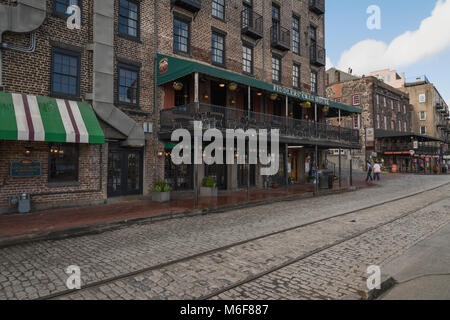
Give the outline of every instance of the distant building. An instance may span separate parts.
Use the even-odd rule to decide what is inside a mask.
[[[385,69],[383,70],[376,71],[369,73],[371,74],[368,75],[373,76],[394,88],[399,88],[404,87],[405,81],[405,73],[404,73],[400,76],[397,72],[396,70]]]
[[[335,68],[330,68],[330,69],[326,71],[326,85],[328,86],[333,84],[347,81],[357,79],[361,78],[360,77],[353,75],[351,69],[350,69],[348,73],[342,71]]]

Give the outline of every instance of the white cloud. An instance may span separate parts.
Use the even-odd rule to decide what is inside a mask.
[[[326,59],[326,67],[325,69],[327,70],[334,67],[334,66],[330,58],[327,56]]]
[[[432,14],[421,22],[419,29],[412,31],[408,31],[393,39],[391,43],[387,44],[381,41],[369,39],[356,43],[350,49],[343,52],[338,64],[338,68],[342,70],[347,70],[350,66],[356,74],[367,74],[373,71],[386,68],[397,69],[411,65],[425,58],[430,57],[449,48],[450,48],[450,0],[438,0]]]

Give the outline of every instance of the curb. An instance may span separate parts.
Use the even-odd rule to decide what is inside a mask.
[[[365,289],[357,290],[357,293],[352,294],[344,296],[341,300],[366,300],[364,301],[371,300],[375,300],[385,293],[393,288],[397,283],[397,282],[393,277],[388,275],[384,275],[383,277],[382,275],[382,280],[380,285],[380,289],[376,289],[368,290]]]
[[[23,235],[0,239],[0,249],[16,245],[25,244],[31,242],[51,240],[51,241],[77,237],[88,235],[92,235],[114,230],[133,225],[143,225],[163,221],[182,218],[221,213],[237,209],[242,209],[260,206],[286,201],[292,201],[345,193],[356,191],[366,187],[356,187],[355,186],[345,189],[332,191],[322,191],[316,196],[313,192],[297,195],[292,195],[253,201],[220,206],[190,210],[168,213],[159,214],[149,217],[143,217],[120,221],[99,223],[76,227],[52,231],[47,231]]]

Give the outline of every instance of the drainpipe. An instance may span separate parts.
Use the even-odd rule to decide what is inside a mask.
[[[285,146],[285,174],[286,192],[290,191],[289,190],[289,181],[288,162],[288,143],[286,143]],[[288,104],[289,102],[288,97],[286,94],[285,101],[285,111],[286,129],[287,129],[289,124],[288,121]]]
[[[339,143],[339,187],[341,187],[341,177],[342,173],[341,168],[341,143]],[[339,142],[341,142],[341,111],[339,108],[338,112],[339,124]]]
[[[315,147],[315,168],[316,176],[315,191],[315,195],[317,195],[318,191],[318,182],[319,178],[318,169],[318,146],[316,142]],[[315,134],[317,138],[318,130],[318,125],[317,120],[318,122],[317,115],[317,103],[314,103],[315,122]]]
[[[158,49],[158,1],[154,1],[154,93],[153,123],[154,147],[154,182],[158,180],[158,171],[157,167],[158,163],[158,134],[156,130],[158,122],[158,89],[157,85],[158,63],[157,59]]]
[[[198,204],[199,189],[198,170],[198,166],[196,154],[198,151],[195,147],[196,146],[199,142],[200,141],[195,141],[199,138],[194,134],[194,148],[195,148],[194,153],[194,202],[196,207]],[[195,116],[197,116],[199,111],[199,74],[197,71],[194,76],[194,83],[195,81],[194,90],[194,100]]]
[[[250,197],[250,137],[249,139],[247,151],[249,156],[248,155],[247,162],[247,198],[249,201]],[[251,101],[251,88],[252,87],[248,86],[248,121],[250,121],[250,115],[251,105],[250,107]],[[248,128],[248,123],[247,125],[247,130]]]
[[[17,0],[17,6],[14,7],[9,5],[0,5],[0,44],[2,44],[2,36],[4,32],[9,31],[17,33],[27,33],[33,31],[42,25],[46,17],[46,0]],[[2,46],[0,46],[0,91],[3,85],[2,66]]]

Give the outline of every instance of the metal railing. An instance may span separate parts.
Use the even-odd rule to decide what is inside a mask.
[[[322,14],[325,13],[325,9],[324,0],[310,0],[309,2],[309,6],[310,10],[318,14]]]
[[[326,52],[324,48],[315,43],[312,43],[310,47],[310,60],[312,64],[320,66],[325,66],[326,62]]]
[[[275,27],[273,25],[271,28],[271,40],[272,46],[284,50],[289,50],[290,48],[290,31],[287,29],[283,27],[279,26]]]
[[[248,9],[246,9],[241,12],[241,23],[242,33],[246,34],[250,36],[258,38],[262,38],[263,36],[263,17],[257,13],[252,10]]]
[[[306,140],[342,141],[356,145],[360,143],[360,139],[359,130],[345,128],[341,128],[323,123],[315,123],[314,121],[302,120],[286,117],[256,112],[251,112],[241,109],[205,104],[199,104],[198,112],[195,111],[195,104],[179,106],[170,109],[162,110],[160,118],[160,128],[161,132],[172,132],[173,130],[181,128],[190,130],[194,130],[194,121],[202,121],[203,129],[216,128],[220,130],[233,129],[268,129],[280,129],[280,136],[289,137]]]
[[[383,144],[379,146],[380,153],[381,152],[404,152],[412,150],[414,150],[416,154],[431,154],[435,155],[440,154],[441,150],[441,148],[440,147],[432,146],[421,145],[416,149],[413,148],[413,144],[411,143],[390,143],[388,144]]]

